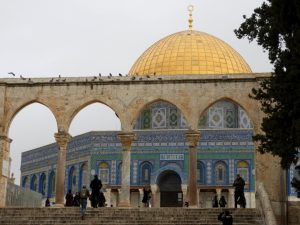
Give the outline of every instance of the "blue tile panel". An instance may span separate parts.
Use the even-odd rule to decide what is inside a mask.
[[[223,130],[200,130],[201,136],[198,146],[198,161],[202,163],[204,171],[201,185],[231,185],[237,172],[237,162],[242,161],[249,165],[247,175],[249,184],[247,188],[250,191],[254,191],[254,146],[252,141],[253,129],[225,129]],[[156,183],[157,176],[163,171],[169,169],[176,171],[181,178],[183,183],[187,183],[188,173],[188,146],[185,134],[187,130],[179,129],[175,130],[136,130],[137,138],[132,144],[131,169],[131,185],[143,185],[146,179],[142,173],[142,164],[146,162],[149,164],[150,178],[150,183]],[[118,131],[106,131],[104,132],[91,132],[80,135],[73,138],[68,145],[67,154],[67,161],[75,160],[85,157],[82,161],[86,161],[86,157],[90,158],[90,162],[89,175],[92,168],[96,173],[100,172],[98,168],[101,162],[105,162],[108,164],[109,176],[108,181],[110,185],[120,185],[120,171],[122,159],[122,147],[117,135]],[[43,167],[55,167],[57,160],[57,155],[58,147],[55,143],[22,153],[21,171],[24,173],[28,171],[37,171]],[[217,173],[216,166],[221,165],[225,172],[221,180],[216,179]],[[69,175],[66,171],[66,188],[71,185]],[[78,185],[81,180],[77,180]],[[79,168],[77,164],[75,168]]]

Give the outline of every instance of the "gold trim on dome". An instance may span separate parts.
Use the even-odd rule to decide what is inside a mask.
[[[129,72],[130,75],[174,75],[197,74],[219,74],[252,73],[251,69],[239,53],[234,50],[233,48],[223,41],[207,33],[191,30],[176,33],[168,36],[155,43],[142,54],[137,60]]]

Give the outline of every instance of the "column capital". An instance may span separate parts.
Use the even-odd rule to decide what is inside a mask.
[[[11,143],[12,141],[13,140],[8,137],[4,135],[0,135],[0,141],[7,141],[5,142]]]
[[[54,134],[57,144],[58,144],[60,148],[66,148],[68,143],[71,138],[71,136],[68,132],[62,131],[57,132],[59,133],[55,133],[55,136]]]
[[[186,132],[186,138],[188,142],[189,147],[192,147],[193,148],[197,146],[198,144],[198,143],[200,136],[200,132],[198,131],[190,130]]]
[[[123,149],[129,149],[131,146],[133,140],[135,139],[136,135],[135,133],[131,132],[120,132],[118,135],[118,137],[123,147]]]

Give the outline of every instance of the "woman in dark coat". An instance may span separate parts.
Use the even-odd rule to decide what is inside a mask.
[[[71,191],[70,189],[66,195],[65,200],[66,198],[66,206],[68,207],[73,206],[73,195]]]

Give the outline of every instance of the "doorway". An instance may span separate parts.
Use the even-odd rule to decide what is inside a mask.
[[[160,191],[160,203],[161,207],[182,207],[183,205],[183,196],[181,188],[181,179],[179,175],[175,172],[170,170],[162,172],[159,176],[158,180],[158,184]]]

